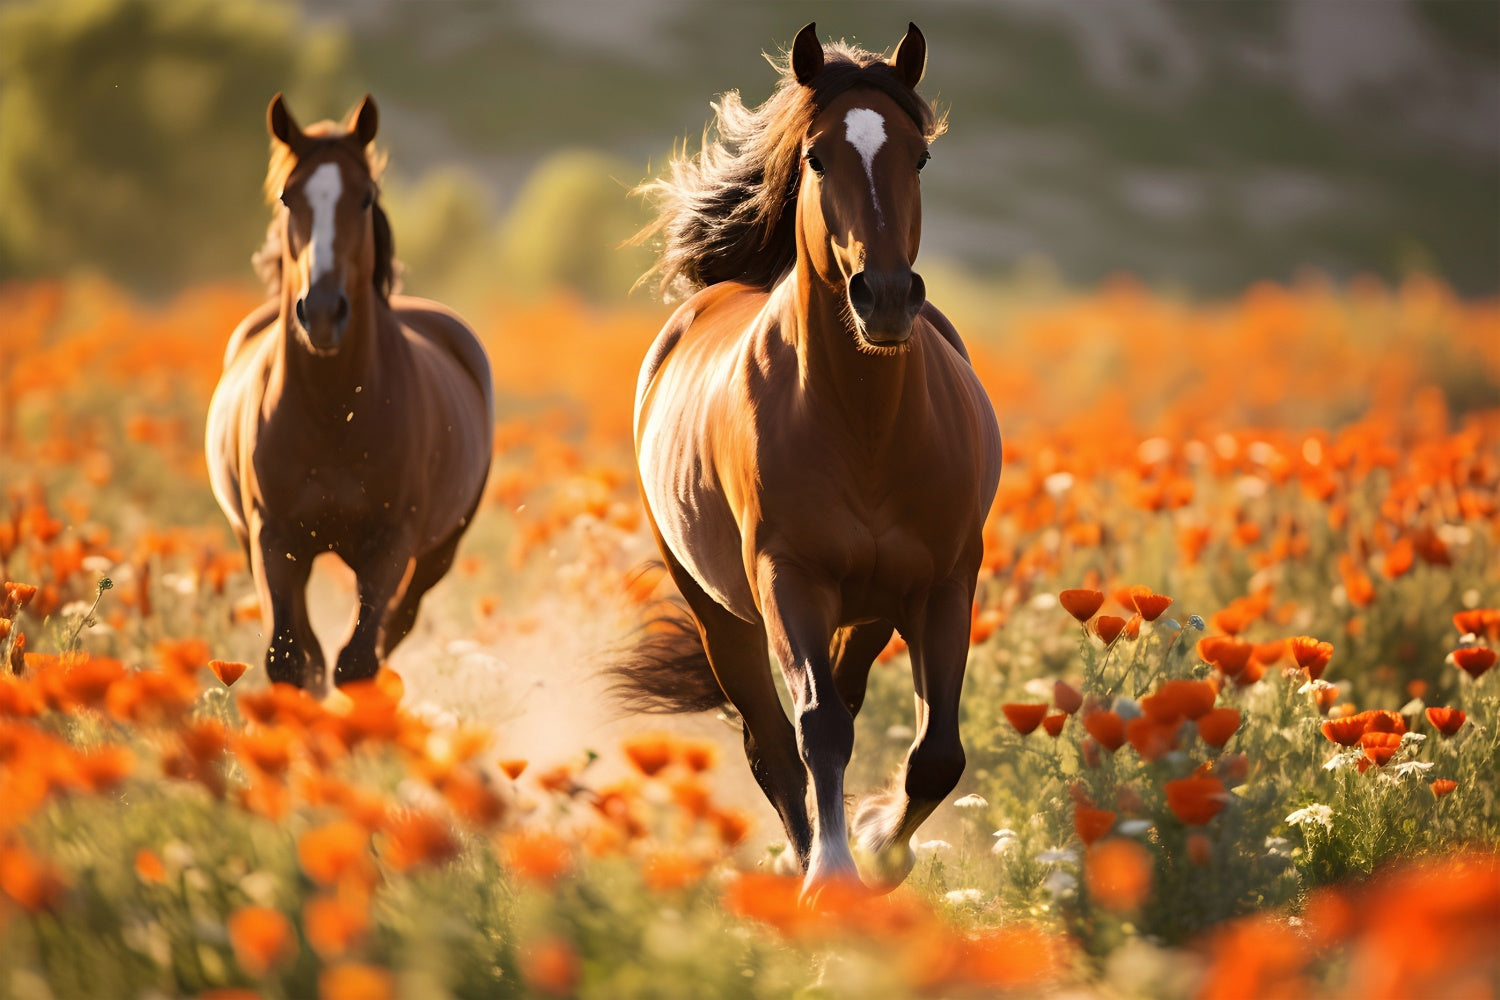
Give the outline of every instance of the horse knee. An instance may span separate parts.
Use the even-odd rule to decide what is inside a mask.
[[[951,741],[926,741],[915,749],[907,765],[905,785],[909,799],[921,801],[939,801],[955,788],[966,766],[966,757],[961,744],[956,738]]]
[[[836,698],[825,700],[816,707],[798,711],[797,732],[799,753],[805,765],[812,768],[817,760],[831,757],[837,762],[846,765],[852,753],[854,738],[854,721],[852,715],[842,701]]]

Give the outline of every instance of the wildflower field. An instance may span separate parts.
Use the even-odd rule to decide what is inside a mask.
[[[205,286],[155,304],[87,279],[0,286],[0,997],[860,997],[1043,995],[1122,997],[1493,997],[1500,989],[1500,669],[1500,301],[1463,302],[1439,281],[1262,284],[1227,302],[1190,302],[1121,279],[1088,293],[982,287],[955,277],[929,282],[969,343],[1005,436],[1005,470],[989,524],[964,699],[965,779],[922,832],[909,884],[879,900],[835,890],[803,909],[773,815],[749,779],[733,720],[632,718],[611,707],[601,668],[668,596],[636,498],[629,427],[635,368],[666,312],[650,302],[604,312],[561,293],[469,311],[492,355],[500,414],[488,501],[412,635],[378,677],[322,698],[266,684],[254,587],[209,492],[201,448],[203,416],[230,329],[259,299],[241,286]],[[891,774],[911,737],[911,676],[898,638],[877,664],[859,721],[850,791],[863,795]],[[315,610],[332,642],[352,605],[348,573],[321,568]]]

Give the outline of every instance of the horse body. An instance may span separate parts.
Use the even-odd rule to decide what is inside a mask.
[[[488,363],[477,340],[456,316],[435,302],[378,294],[370,279],[369,240],[355,255],[344,303],[331,306],[340,320],[330,346],[317,346],[312,330],[321,324],[306,281],[297,282],[297,254],[288,246],[279,299],[248,317],[231,339],[223,375],[210,405],[206,440],[213,491],[250,560],[272,635],[266,661],[271,680],[322,684],[323,663],[319,645],[308,624],[304,592],[313,559],[324,551],[339,555],[357,574],[359,614],[334,671],[338,683],[367,677],[412,628],[421,596],[445,574],[481,496],[490,460],[493,404]],[[302,161],[339,160],[342,137],[315,140],[295,135]]]
[[[741,253],[716,227],[759,194],[737,179],[712,189],[713,173],[758,177],[773,194],[777,164],[770,160],[741,171],[723,150],[703,154],[698,185],[662,183],[676,204],[665,214],[670,270],[708,285],[675,313],[649,352],[637,386],[635,424],[640,487],[666,566],[692,612],[712,676],[742,718],[750,769],[781,817],[805,872],[804,892],[857,873],[882,890],[902,881],[914,861],[909,842],[916,829],[957,782],[965,763],[957,724],[973,597],[982,556],[982,524],[999,482],[1000,442],[993,411],[953,327],[926,299],[921,279],[910,269],[920,234],[920,202],[915,179],[937,128],[913,91],[925,61],[925,43],[913,25],[889,64],[837,47],[829,67],[811,24],[797,36],[782,91],[754,114],[780,116],[792,154],[804,163],[787,184],[789,203],[767,211],[761,232],[741,234],[751,246],[723,276],[722,259]],[[851,853],[842,784],[870,668],[896,628],[910,644],[917,713],[916,737],[895,784],[856,809]],[[626,681],[651,679],[653,695],[671,701],[658,667],[681,670],[698,663],[683,651],[673,662],[622,667]],[[789,260],[775,280],[738,279],[781,247]],[[674,225],[680,233],[708,232],[701,260],[674,253]],[[778,661],[793,702],[793,719],[782,710],[770,672],[768,646]],[[742,130],[748,146],[773,123],[756,120]],[[738,202],[712,208],[725,187]]]

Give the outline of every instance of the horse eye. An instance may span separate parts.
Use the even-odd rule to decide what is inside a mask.
[[[929,153],[924,151],[920,157],[917,166],[917,171],[921,172],[931,158]]]
[[[824,168],[821,162],[810,150],[806,155],[806,161],[808,165],[814,172],[817,176],[822,177],[824,173]]]

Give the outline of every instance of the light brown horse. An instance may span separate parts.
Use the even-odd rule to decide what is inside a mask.
[[[265,661],[270,680],[319,687],[326,683],[323,656],[308,619],[305,590],[314,557],[334,552],[355,571],[358,583],[358,615],[334,669],[337,684],[369,677],[412,628],[422,596],[446,573],[481,497],[492,453],[493,399],[488,359],[471,329],[441,304],[391,295],[394,264],[390,226],[379,203],[374,140],[379,114],[368,95],[341,127],[327,122],[300,130],[278,93],[267,110],[273,150],[265,190],[276,206],[265,249],[259,256],[272,298],[234,330],[207,419],[206,448],[213,491],[250,560],[270,638]]]
[[[915,90],[925,68],[926,41],[913,24],[889,61],[851,47],[822,45],[812,24],[797,34],[778,92],[751,111],[731,92],[718,105],[717,140],[653,185],[664,251],[657,267],[663,284],[702,288],[680,307],[656,339],[640,373],[634,409],[640,486],[664,561],[697,622],[696,632],[656,632],[617,671],[629,703],[662,710],[697,709],[726,699],[741,714],[750,768],[781,817],[805,871],[804,896],[858,871],[873,888],[889,889],[911,872],[913,833],[957,783],[965,764],[957,721],[985,517],[997,487],[1002,449],[993,411],[953,327],[925,298],[923,282],[912,270],[920,238],[919,172],[943,123]],[[868,799],[855,810],[850,849],[842,785],[870,667],[895,628],[909,641],[916,698],[916,737],[892,788]],[[778,699],[766,652],[769,640],[791,695],[795,718],[789,721]]]

